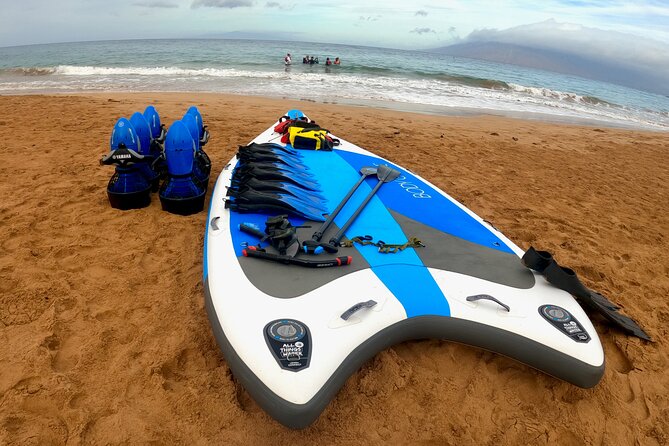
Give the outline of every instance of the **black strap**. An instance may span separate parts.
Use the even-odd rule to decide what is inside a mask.
[[[546,251],[537,251],[534,247],[530,247],[523,256],[521,260],[523,264],[527,267],[536,271],[542,273],[549,264],[553,259],[551,254]]]
[[[588,308],[599,313],[619,328],[628,333],[645,340],[652,341],[649,335],[632,319],[618,312],[620,307],[614,304],[601,294],[587,288],[580,280],[577,275],[572,269],[560,266],[549,252],[543,251],[538,251],[531,247],[522,258],[522,264],[543,274],[547,281],[556,287],[568,292]]]

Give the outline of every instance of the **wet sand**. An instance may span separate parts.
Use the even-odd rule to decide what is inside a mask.
[[[0,96],[0,444],[435,444],[535,444],[660,445],[669,443],[669,348],[667,341],[669,318],[669,134],[529,121],[487,116],[443,117],[329,104],[208,94],[142,94]],[[240,143],[244,145],[290,108],[301,108],[324,127],[423,176],[493,224],[523,249],[533,246],[553,252],[560,264],[574,268],[586,284],[622,306],[625,313],[638,321],[657,342],[647,343],[611,329],[599,318],[593,318],[605,350],[607,366],[603,380],[594,389],[582,390],[507,358],[475,348],[436,340],[407,342],[382,352],[355,373],[313,426],[301,431],[288,430],[267,416],[234,379],[214,340],[204,309],[202,278],[202,248],[206,212],[184,218],[163,212],[156,195],[148,208],[123,212],[110,208],[105,189],[113,168],[98,166],[116,119],[143,110],[148,103],[156,106],[166,124],[180,118],[189,105],[198,105],[213,136],[206,149],[213,162],[211,185]]]

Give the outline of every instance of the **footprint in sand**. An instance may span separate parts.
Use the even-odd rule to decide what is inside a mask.
[[[607,346],[606,351],[606,358],[607,366],[612,368],[619,373],[624,374],[628,374],[634,369],[634,365],[630,359],[617,343],[613,342],[606,342]]]
[[[61,373],[67,372],[79,363],[80,358],[81,340],[69,337],[60,341],[60,344],[52,360],[52,367],[54,371]]]

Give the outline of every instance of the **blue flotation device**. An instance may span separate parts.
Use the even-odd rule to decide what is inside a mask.
[[[206,172],[210,172],[211,168],[211,161],[206,152],[204,151],[203,146],[208,143],[210,136],[209,132],[197,107],[195,106],[191,106],[186,113],[195,116],[198,130],[199,140],[199,153],[196,154],[196,157]]]
[[[303,112],[299,110],[295,109],[294,109],[287,111],[286,116],[287,116],[291,119],[296,120],[301,118],[305,116]]]
[[[200,147],[199,132],[199,123],[196,115],[191,113],[186,113],[181,121],[187,128],[193,140],[195,147],[195,151],[194,155],[195,159],[194,173],[207,188],[211,169],[211,163],[207,155],[202,150]]]
[[[199,150],[200,146],[199,131],[199,124],[198,119],[196,115],[191,113],[185,113],[181,120],[186,126],[189,132],[195,143],[195,149]]]
[[[154,106],[150,105],[146,107],[143,115],[149,125],[151,131],[151,135],[154,140],[164,141],[164,138],[166,133],[164,127],[161,123],[160,117],[157,111]]]
[[[139,141],[139,153],[147,157],[152,157],[151,161],[155,160],[155,156],[151,152],[151,141],[152,143],[151,128],[141,112],[136,112],[131,116],[130,121],[134,129]],[[159,187],[160,174],[152,167],[152,163],[143,163],[140,168],[142,172],[147,178],[151,184],[153,192],[157,192]]]
[[[209,139],[209,132],[204,124],[203,119],[199,110],[196,106],[192,106],[187,110],[186,114],[191,114],[195,116],[197,121],[198,127],[198,136],[200,143],[200,148],[205,145],[206,145]]]
[[[163,210],[182,215],[187,215],[199,212],[203,210],[206,188],[194,173],[196,165],[195,160],[196,144],[187,126],[181,121],[175,121],[168,130],[165,141],[165,154],[168,172],[167,178],[160,188],[159,194]]]
[[[115,165],[115,172],[110,179],[107,187],[108,197],[112,207],[125,210],[145,207],[150,204],[151,182],[143,172],[144,168],[148,167],[149,157],[145,157],[140,151],[140,140],[131,122],[125,118],[120,118],[113,128],[110,140],[110,152],[100,160],[100,164]]]
[[[156,159],[153,165],[156,172],[158,172],[162,179],[165,175],[167,170],[163,154],[164,150],[163,146],[166,135],[166,131],[165,127],[161,122],[160,117],[154,106],[151,105],[146,107],[143,115],[149,125],[151,132],[151,141],[150,152]]]

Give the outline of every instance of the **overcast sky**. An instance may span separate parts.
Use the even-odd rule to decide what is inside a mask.
[[[555,29],[550,20],[606,31],[615,31],[669,44],[669,0],[630,1],[570,0],[512,0],[507,2],[490,0],[426,0],[417,2],[393,0],[208,0],[0,0],[0,46],[71,41],[148,38],[242,37],[354,44],[400,48],[429,48],[443,46],[477,36],[499,37],[501,31],[533,23],[548,23],[546,31],[541,27],[534,30],[536,38],[551,39]]]

